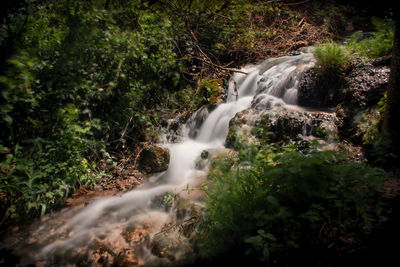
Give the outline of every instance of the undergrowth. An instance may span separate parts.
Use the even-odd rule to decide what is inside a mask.
[[[348,47],[355,51],[359,52],[362,56],[373,57],[378,57],[387,56],[392,50],[393,41],[394,37],[394,22],[389,19],[384,20],[376,18],[372,18],[372,24],[374,28],[375,32],[366,33],[361,31],[357,31],[350,36],[348,44]]]
[[[212,259],[231,252],[243,258],[257,258],[259,263],[268,264],[299,264],[299,262],[312,264],[311,260],[325,264],[331,260],[327,255],[344,255],[351,250],[353,245],[359,243],[375,227],[385,220],[384,211],[384,203],[380,196],[386,175],[383,170],[345,160],[339,153],[331,151],[315,152],[305,155],[296,151],[277,152],[272,149],[263,149],[255,153],[240,153],[241,157],[239,161],[226,158],[217,159],[210,173],[213,184],[208,193],[204,217],[200,223],[197,243],[201,256],[207,259]]]
[[[116,4],[105,10],[101,1],[84,2],[80,1],[50,1],[34,5],[32,13],[27,16],[25,29],[15,52],[8,60],[4,72],[0,74],[0,138],[1,153],[0,158],[0,204],[1,225],[10,225],[39,216],[63,203],[64,199],[77,187],[90,184],[103,175],[99,166],[102,148],[132,153],[138,143],[157,139],[156,129],[161,123],[162,111],[168,108],[168,90],[174,91],[178,86],[180,65],[176,60],[171,23],[167,18],[161,19],[153,13],[140,13],[140,3],[136,1]]]
[[[255,59],[278,55],[327,38],[331,34],[315,25],[313,19],[280,1],[248,1],[244,0],[224,1],[180,1],[105,1],[101,0],[81,1],[34,0],[30,1],[6,1],[0,23],[0,111],[0,192],[2,224],[7,226],[37,217],[62,204],[64,199],[77,187],[91,184],[103,174],[99,167],[102,151],[129,154],[136,151],[139,143],[157,141],[157,129],[166,124],[172,114],[188,114],[203,104],[215,105],[221,100],[223,79],[231,67]]]

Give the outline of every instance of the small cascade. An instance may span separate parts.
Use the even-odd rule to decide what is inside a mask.
[[[235,116],[235,114],[245,109],[250,106],[252,100],[252,96],[248,96],[240,98],[234,102],[230,102],[219,105],[209,116],[203,124],[200,129],[198,136],[196,137],[196,141],[204,143],[211,143],[223,145],[225,139],[228,132],[229,121]]]
[[[221,104],[210,113],[204,108],[194,114],[190,121],[181,132],[182,136],[179,143],[167,142],[160,145],[170,148],[170,162],[168,170],[148,178],[149,182],[138,189],[133,190],[122,195],[100,199],[79,210],[70,211],[64,214],[60,223],[44,225],[31,230],[31,235],[37,236],[36,245],[29,245],[29,252],[24,246],[23,242],[12,244],[16,252],[27,259],[25,263],[46,261],[53,258],[56,263],[60,257],[65,260],[64,264],[73,263],[74,260],[83,260],[76,254],[93,255],[90,251],[101,245],[119,243],[121,253],[131,250],[140,255],[140,262],[154,260],[158,257],[152,257],[148,247],[152,240],[161,230],[164,225],[173,223],[176,219],[176,215],[169,209],[161,208],[154,204],[154,200],[171,192],[177,194],[202,183],[207,175],[207,169],[201,170],[196,169],[196,162],[200,157],[203,151],[223,149],[228,130],[230,120],[238,113],[252,106],[257,109],[271,109],[277,106],[291,108],[297,108],[297,88],[301,73],[314,65],[314,60],[311,54],[304,53],[300,55],[269,59],[257,65],[248,65],[240,70],[245,73],[235,73],[229,83],[227,99],[226,103]],[[130,242],[123,238],[128,230],[141,224],[149,227],[150,239],[140,245],[138,250],[138,243]]]

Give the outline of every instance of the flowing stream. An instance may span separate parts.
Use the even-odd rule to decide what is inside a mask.
[[[58,213],[41,222],[34,223],[29,232],[15,237],[6,239],[8,247],[14,250],[15,254],[22,257],[21,266],[32,262],[45,266],[49,263],[56,265],[65,265],[79,261],[89,263],[93,266],[104,264],[104,257],[114,257],[114,265],[118,257],[124,257],[133,265],[143,265],[156,266],[170,262],[167,258],[154,256],[149,246],[166,225],[173,225],[177,219],[176,209],[157,204],[157,199],[165,200],[169,192],[178,195],[182,199],[189,199],[201,207],[202,191],[190,190],[190,188],[198,188],[207,178],[207,168],[201,169],[195,167],[203,151],[223,151],[230,120],[239,112],[252,106],[257,109],[270,109],[278,106],[288,108],[297,108],[297,89],[301,73],[315,64],[311,53],[302,53],[298,55],[269,59],[257,65],[247,65],[240,70],[249,74],[235,73],[229,83],[228,93],[226,102],[219,105],[206,116],[196,112],[192,118],[192,122],[202,116],[202,125],[194,130],[193,122],[182,126],[182,135],[180,143],[165,142],[160,144],[170,149],[170,162],[168,170],[149,177],[147,182],[140,187],[119,196],[101,198],[82,208],[72,208]],[[177,259],[186,252],[180,249],[175,251],[173,258]],[[111,247],[118,247],[117,251],[113,251]]]

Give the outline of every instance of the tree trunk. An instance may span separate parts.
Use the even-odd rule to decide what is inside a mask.
[[[400,116],[400,39],[400,11],[396,10],[394,15],[395,23],[395,28],[394,41],[393,45],[391,67],[389,81],[389,86],[387,92],[387,98],[386,109],[385,109],[383,126],[389,135],[392,142],[393,151],[397,157],[398,162],[400,159]]]

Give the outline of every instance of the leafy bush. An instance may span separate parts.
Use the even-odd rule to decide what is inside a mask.
[[[198,245],[202,256],[208,258],[216,257],[231,251],[257,257],[260,262],[285,264],[290,262],[298,264],[301,259],[320,261],[325,261],[323,253],[315,256],[315,252],[328,250],[338,254],[346,252],[346,248],[359,241],[365,233],[369,233],[374,226],[384,219],[382,212],[383,203],[379,198],[386,175],[382,170],[351,162],[341,160],[339,155],[333,151],[316,152],[306,155],[296,152],[275,153],[266,150],[243,159],[235,165],[231,159],[218,159],[211,173],[213,184],[208,193],[204,218],[200,224]],[[249,153],[241,153],[247,157]]]
[[[360,113],[354,117],[354,122],[357,126],[358,130],[362,133],[362,142],[365,153],[367,158],[370,163],[383,168],[392,168],[389,166],[394,166],[394,164],[396,157],[393,151],[393,144],[390,138],[388,133],[382,129],[383,118],[382,114],[384,114],[386,103],[386,93],[382,98],[377,104],[376,106],[367,110],[359,112]]]
[[[209,105],[215,106],[221,102],[224,94],[224,89],[222,86],[222,79],[216,79],[204,78],[200,80],[199,87],[200,93],[203,97],[202,105],[203,104],[211,104]]]
[[[171,23],[167,18],[161,18],[150,12],[139,14],[141,6],[138,0],[122,4],[115,3],[107,10],[102,7],[102,1],[83,2],[79,1],[46,1],[36,7],[36,12],[29,16],[20,46],[9,61],[6,71],[0,77],[1,94],[0,99],[0,144],[3,151],[0,157],[0,172],[1,212],[4,224],[42,214],[50,208],[58,205],[77,186],[91,183],[102,173],[95,168],[99,150],[111,144],[126,148],[138,142],[154,138],[154,129],[159,124],[161,108],[166,108],[168,91],[176,89],[179,79]]]
[[[368,34],[358,31],[354,33],[350,36],[350,40],[348,46],[353,49],[360,52],[362,56],[377,57],[385,56],[391,53],[393,44],[394,32],[394,22],[391,20],[380,20],[376,18],[372,18],[372,23],[376,31]]]

